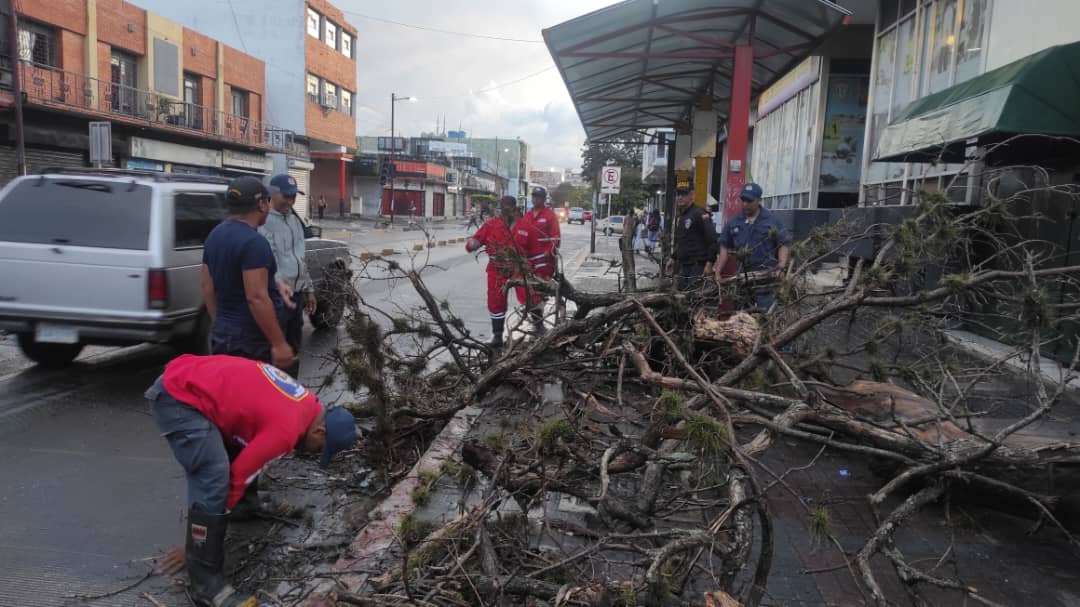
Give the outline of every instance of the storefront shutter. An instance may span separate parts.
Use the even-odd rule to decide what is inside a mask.
[[[296,179],[297,185],[299,190],[306,194],[298,194],[294,207],[296,213],[305,218],[310,218],[309,194],[309,179],[310,171],[305,169],[293,168],[288,168],[288,174]]]

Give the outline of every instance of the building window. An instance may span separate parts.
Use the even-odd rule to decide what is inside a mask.
[[[113,51],[110,60],[110,85],[109,95],[113,112],[131,115],[136,113],[137,92],[135,88],[136,82],[136,61],[134,57],[120,51]]]
[[[29,22],[20,22],[19,27],[19,34],[18,38],[19,48],[19,59],[44,66],[59,67],[57,63],[55,39],[56,34],[55,30]]]
[[[326,44],[332,48],[337,49],[337,38],[338,30],[335,24],[327,20],[325,23],[325,36],[324,40]]]
[[[341,53],[347,57],[352,58],[353,37],[343,31],[341,33]]]
[[[311,102],[319,103],[320,79],[316,76],[309,73],[307,76],[307,95]]]
[[[185,73],[183,79],[183,86],[184,114],[183,116],[184,126],[194,129],[201,130],[202,126],[201,87],[201,77],[190,73]]]
[[[336,86],[329,82],[324,82],[324,92],[322,105],[330,108],[337,109],[338,105],[338,90]]]
[[[320,25],[321,17],[319,13],[308,7],[307,10],[307,34],[317,39],[321,39],[320,34]]]
[[[233,88],[231,92],[231,106],[233,115],[245,118],[249,116],[249,93],[246,91]]]
[[[341,98],[340,111],[350,116],[353,116],[352,105],[352,94],[348,91],[342,88],[340,92]]]

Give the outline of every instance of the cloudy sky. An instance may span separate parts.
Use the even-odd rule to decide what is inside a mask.
[[[404,137],[435,130],[436,121],[445,116],[449,130],[460,128],[477,137],[520,137],[530,145],[530,169],[579,168],[584,134],[565,87],[544,44],[503,41],[446,34],[388,23],[379,19],[400,22],[413,26],[540,42],[543,29],[616,2],[612,0],[445,0],[435,4],[427,0],[396,0],[392,2],[371,2],[367,0],[332,0],[337,7],[346,12],[346,19],[360,31],[356,45],[358,61],[357,132],[361,135],[390,135],[390,93],[419,98],[417,103],[398,102],[395,129]]]

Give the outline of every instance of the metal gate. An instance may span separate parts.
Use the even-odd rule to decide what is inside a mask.
[[[49,168],[78,168],[87,166],[83,153],[51,150],[27,147],[25,153],[28,174],[33,173]],[[5,184],[16,176],[16,160],[14,146],[0,146],[0,185]]]
[[[310,171],[305,169],[293,168],[288,168],[288,174],[296,179],[298,189],[306,194],[298,194],[294,207],[296,213],[302,217],[306,218],[310,218],[309,190],[309,179]]]

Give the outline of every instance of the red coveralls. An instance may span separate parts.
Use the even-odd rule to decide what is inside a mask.
[[[548,279],[553,277],[557,268],[556,253],[561,241],[561,233],[558,219],[553,210],[546,206],[541,209],[532,208],[514,225],[514,236],[519,248],[525,254],[534,277]],[[533,305],[543,302],[543,295],[536,291],[531,291],[528,304]],[[524,302],[526,298],[524,286],[516,288],[518,300]]]
[[[488,220],[471,236],[483,245],[489,257],[487,268],[488,285],[487,298],[489,313],[492,320],[505,319],[508,303],[508,299],[503,287],[512,276],[513,268],[509,260],[509,252],[520,251],[516,243],[511,228],[506,226],[501,217],[495,217]]]

